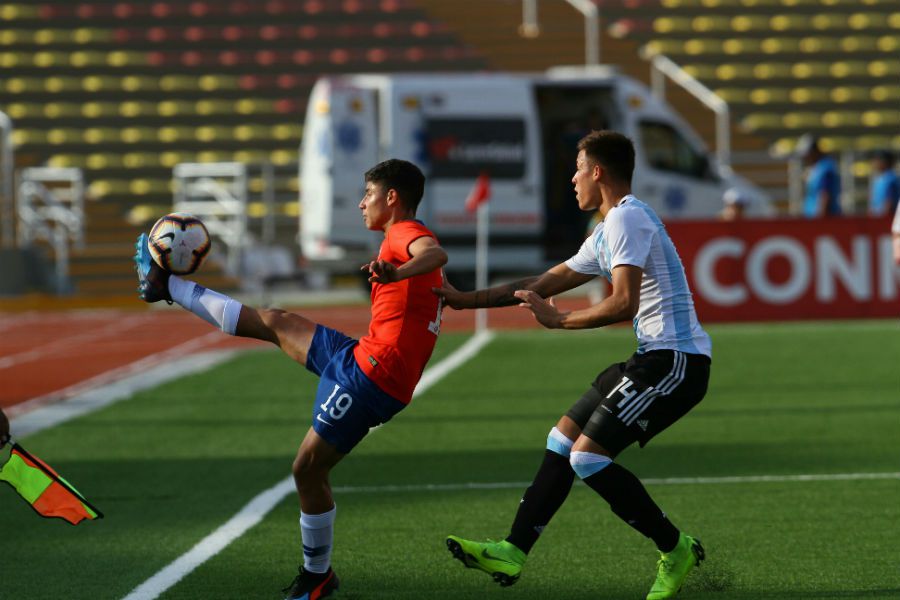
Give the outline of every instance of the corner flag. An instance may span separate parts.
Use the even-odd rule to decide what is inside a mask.
[[[22,498],[39,514],[44,517],[56,517],[61,518],[74,525],[85,519],[91,520],[103,517],[102,513],[94,507],[72,486],[45,463],[27,452],[19,444],[13,444],[9,460],[0,469],[0,481],[4,481],[13,487]]]
[[[466,212],[474,212],[481,204],[489,199],[491,194],[490,185],[490,179],[487,172],[482,172],[477,178],[474,186],[466,200],[465,205]]]

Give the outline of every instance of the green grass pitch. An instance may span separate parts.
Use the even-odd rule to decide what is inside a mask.
[[[653,578],[656,555],[652,544],[615,518],[600,498],[579,483],[530,556],[520,582],[508,590],[452,560],[442,541],[448,532],[472,538],[505,537],[523,489],[541,459],[548,430],[602,368],[634,351],[633,333],[626,327],[601,332],[503,332],[475,358],[443,379],[389,424],[370,435],[335,471],[332,483],[337,487],[477,483],[511,484],[494,489],[339,492],[334,564],[343,584],[337,599],[643,599]],[[28,449],[54,466],[107,515],[103,520],[72,527],[58,520],[41,519],[6,486],[0,486],[0,599],[120,599],[233,516],[252,498],[288,475],[295,450],[307,428],[315,378],[274,351],[248,353],[210,372],[186,378],[21,441]],[[630,448],[618,460],[645,478],[898,472],[900,465],[900,325],[897,321],[709,326],[715,349],[710,392],[694,411],[643,449]],[[647,485],[676,524],[704,541],[708,561],[687,580],[681,599],[801,599],[900,598],[900,479]],[[165,599],[276,599],[292,578],[300,555],[297,500],[288,496],[259,524],[164,594]],[[465,335],[443,335],[435,359],[461,345]]]

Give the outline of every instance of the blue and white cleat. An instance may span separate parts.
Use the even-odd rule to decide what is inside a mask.
[[[164,300],[171,305],[173,302],[168,290],[168,280],[170,273],[158,266],[150,254],[147,234],[141,233],[135,245],[136,251],[133,258],[138,276],[139,286],[137,290],[141,299],[149,304]]]

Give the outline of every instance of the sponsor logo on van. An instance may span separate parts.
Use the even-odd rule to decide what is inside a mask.
[[[493,179],[521,179],[525,173],[526,148],[525,143],[525,122],[520,119],[467,119],[431,119],[426,122],[427,135],[425,141],[433,178],[474,178],[487,169]]]

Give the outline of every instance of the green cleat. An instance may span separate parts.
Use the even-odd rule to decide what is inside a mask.
[[[676,547],[670,553],[662,553],[657,565],[658,571],[656,579],[645,600],[660,600],[674,597],[680,590],[687,576],[694,567],[699,565],[705,558],[705,553],[700,541],[681,533]]]
[[[503,587],[511,586],[517,581],[527,557],[525,553],[515,546],[507,541],[493,542],[477,542],[466,540],[452,535],[447,537],[446,542],[448,548],[455,558],[462,562],[468,568],[477,568],[491,575],[493,579]]]

